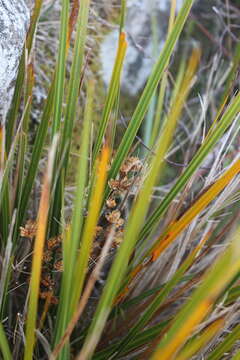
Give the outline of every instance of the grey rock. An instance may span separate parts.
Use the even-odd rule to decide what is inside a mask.
[[[164,44],[166,37],[171,0],[130,0],[126,3],[128,4],[125,28],[128,39],[128,48],[123,70],[121,88],[124,93],[131,96],[136,96],[143,87],[147,79],[151,72],[155,59],[158,55]],[[100,56],[102,67],[102,77],[106,85],[109,85],[118,42],[118,29],[110,32],[105,38],[100,47]],[[152,25],[155,18],[156,22],[156,40],[153,39]],[[177,0],[177,12],[181,7],[184,0]]]
[[[29,10],[23,0],[0,0],[0,124],[5,122],[7,113],[9,109],[13,94],[19,64],[29,24]]]

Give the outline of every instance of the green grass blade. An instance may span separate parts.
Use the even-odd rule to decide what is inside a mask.
[[[207,315],[210,311],[215,301],[222,291],[240,270],[240,248],[238,243],[239,241],[240,230],[239,226],[232,236],[232,240],[226,251],[220,256],[212,267],[206,273],[205,278],[202,283],[194,292],[189,301],[184,306],[176,317],[170,329],[160,342],[152,358],[153,360],[158,359],[160,354],[166,360],[170,360],[174,356],[181,346],[185,343],[187,339],[192,333],[196,327]]]
[[[64,93],[67,59],[67,55],[69,46],[68,37],[69,32],[68,21],[69,8],[70,6],[69,0],[62,0],[61,14],[59,47],[56,74],[53,107],[52,134],[52,139],[60,130],[62,117],[64,97]],[[63,173],[60,173],[54,194],[54,201],[52,204],[50,211],[50,217],[51,221],[49,221],[50,236],[55,236],[59,234],[62,230],[59,224],[61,223],[61,213],[63,205],[63,180],[64,178]],[[61,154],[58,154],[55,165],[57,168]]]
[[[11,219],[10,201],[9,183],[7,182],[6,184],[5,182],[4,193],[1,203],[2,201],[2,206],[0,214],[1,232],[3,242],[6,243],[8,237],[9,227],[9,226]]]
[[[163,165],[163,160],[172,138],[178,120],[182,111],[183,105],[191,85],[191,81],[198,63],[199,56],[199,52],[194,52],[189,64],[189,70],[183,83],[182,90],[182,95],[175,106],[170,113],[167,123],[163,132],[158,141],[156,153],[151,162],[149,172],[142,186],[139,194],[129,216],[129,219],[123,241],[117,254],[104,289],[97,311],[90,328],[89,335],[83,348],[82,356],[86,356],[83,351],[88,351],[88,343],[98,338],[104,325],[104,320],[108,314],[118,290],[121,282],[126,272],[129,259],[134,248],[139,233],[141,229],[141,225],[144,221],[149,205],[149,200],[151,197],[152,190],[159,176],[160,170]],[[94,348],[95,344],[92,347]]]
[[[8,296],[8,291],[11,272],[12,260],[13,259],[12,252],[13,247],[12,236],[16,218],[16,211],[14,211],[12,218],[9,234],[5,249],[3,262],[2,263],[1,275],[0,280],[0,321],[4,320],[3,319],[6,301],[6,300]]]
[[[16,224],[16,231],[18,231],[19,227],[22,223],[26,212],[27,206],[30,196],[30,195],[34,182],[38,169],[39,163],[43,149],[47,134],[50,119],[53,107],[54,87],[54,79],[51,85],[42,116],[36,135],[33,149],[29,167],[26,174],[25,180],[23,185],[23,189],[21,199],[19,206]],[[17,235],[15,232],[15,239]]]
[[[88,87],[88,96],[85,111],[84,126],[81,138],[81,145],[79,151],[79,157],[78,168],[76,176],[77,186],[71,227],[69,231],[69,236],[71,239],[71,247],[69,247],[67,239],[63,243],[64,247],[63,248],[64,270],[62,283],[58,316],[58,325],[56,331],[56,338],[55,343],[58,343],[66,328],[68,321],[71,317],[70,306],[71,299],[73,294],[71,290],[74,286],[73,279],[77,250],[79,249],[83,220],[83,215],[85,192],[86,183],[87,179],[90,135],[90,126],[92,117],[93,85],[91,82]]]
[[[102,203],[103,193],[104,188],[107,177],[107,170],[110,152],[108,147],[104,145],[96,170],[95,185],[91,194],[90,199],[88,212],[88,216],[85,222],[81,242],[80,249],[76,263],[74,269],[75,269],[73,279],[72,277],[71,298],[71,302],[70,306],[66,309],[68,313],[68,317],[73,315],[73,313],[76,309],[77,302],[78,302],[83,288],[84,282],[88,267],[88,263],[96,230],[97,223],[100,213]],[[65,325],[65,331],[66,327],[66,323],[62,325],[62,329]],[[65,358],[63,354],[61,359],[64,360]],[[70,318],[67,319],[69,322]],[[70,297],[70,294],[67,295]],[[63,353],[63,349],[61,353]]]
[[[18,157],[17,176],[18,174],[17,183],[17,197],[15,201],[16,205],[16,208],[19,208],[19,203],[21,202],[21,198],[23,187],[24,180],[25,176],[25,166],[26,158],[28,147],[28,133],[29,127],[30,113],[32,101],[32,94],[34,83],[34,78],[33,65],[32,63],[28,65],[27,74],[27,79],[25,99],[25,108],[20,135],[19,147],[18,152]]]
[[[76,34],[76,38],[75,42],[73,59],[69,83],[69,87],[67,99],[67,104],[63,130],[62,135],[62,149],[67,145],[65,161],[65,172],[67,169],[67,163],[69,158],[69,154],[71,143],[72,132],[74,124],[76,113],[76,108],[79,92],[79,88],[82,76],[82,72],[84,56],[87,34],[87,29],[89,13],[90,0],[85,0],[80,2],[80,7],[78,15]]]
[[[116,354],[122,353],[129,342],[130,342],[136,338],[140,332],[148,323],[153,317],[153,316],[159,308],[164,302],[167,298],[170,293],[174,288],[178,284],[183,281],[184,274],[191,266],[195,259],[196,255],[200,250],[205,242],[205,238],[186,259],[181,265],[178,270],[174,273],[173,277],[167,282],[159,292],[155,294],[154,298],[151,302],[143,312],[138,320],[137,320],[128,333],[121,342],[117,350]]]
[[[10,349],[6,335],[3,326],[1,322],[0,325],[0,347],[3,357],[4,360],[12,360],[12,356],[10,350]]]
[[[96,230],[97,223],[99,218],[102,204],[102,195],[104,188],[106,180],[108,160],[109,158],[109,148],[104,146],[102,152],[101,158],[99,161],[99,165],[97,169],[96,179],[95,182],[90,199],[88,212],[88,216],[85,223],[82,236],[81,243],[80,253],[77,260],[75,268],[75,282],[74,289],[72,297],[72,306],[74,311],[80,296],[83,288],[85,276],[87,272],[87,268],[89,259]]]
[[[127,282],[133,281],[140,272],[151,263],[156,261],[163,253],[166,248],[176,240],[178,235],[189,225],[196,216],[200,214],[202,210],[206,208],[220,193],[221,191],[229,185],[234,177],[239,174],[240,170],[240,161],[239,159],[233,163],[209,188],[209,189],[205,191],[181,217],[177,221],[173,221],[154,243],[151,248],[147,250],[140,261],[133,269],[128,277]],[[122,299],[128,291],[129,285],[125,285],[118,297]]]
[[[127,155],[132,145],[138,130],[146,113],[152,98],[158,85],[158,84],[162,77],[165,69],[173,52],[174,48],[183,28],[193,3],[193,0],[185,0],[185,1],[179,13],[173,28],[167,40],[159,58],[153,69],[152,73],[149,78],[142,95],[135,110],[129,125],[123,137],[117,152],[109,174],[109,178],[115,178],[117,175],[123,161]]]
[[[168,73],[166,70],[163,75],[159,90],[154,97],[154,105],[155,111],[150,118],[151,124],[149,127],[151,129],[151,133],[149,130],[148,141],[147,145],[150,147],[153,146],[158,137],[159,132],[160,128],[160,122],[163,111],[163,107],[166,90],[168,82]],[[174,23],[176,11],[176,0],[172,0],[171,3],[170,14],[168,24],[168,30],[167,37],[171,33]],[[152,17],[152,31],[155,41],[153,41],[155,49],[154,57],[155,56],[158,40],[158,25],[157,20],[155,14]],[[146,122],[149,120],[147,118]]]
[[[8,114],[8,120],[6,126],[6,153],[8,154],[10,150],[12,142],[13,142],[14,131],[16,124],[18,113],[18,111],[20,104],[22,96],[22,90],[25,77],[25,57],[26,55],[24,50],[20,63],[15,88],[13,97],[11,107]]]
[[[68,24],[69,0],[62,0],[61,20],[60,31],[60,39],[57,66],[56,74],[55,89],[53,117],[52,130],[52,138],[59,131],[60,127],[61,120],[62,114],[63,99],[64,91],[64,87],[66,68],[67,46]]]
[[[180,117],[187,97],[191,88],[193,79],[200,59],[200,53],[199,49],[194,49],[189,61],[185,76],[182,80],[180,90],[181,96],[178,97],[174,103],[174,105],[170,108],[167,120],[163,130],[158,140],[157,149],[155,158],[153,158],[150,173],[148,176],[148,181],[144,184],[140,193],[139,197],[141,197],[142,204],[141,206],[143,214],[146,214],[146,209],[149,205],[149,200],[151,197],[151,191],[155,183],[158,178],[158,174],[162,173],[164,164],[164,158],[170,144],[178,121]],[[135,220],[135,232],[139,233],[141,229],[141,225],[145,218],[140,215],[140,219],[137,219],[138,215],[135,208],[135,212],[132,216]],[[120,292],[119,299],[124,295],[125,291],[124,289],[122,295]],[[149,257],[149,253],[146,253],[145,259]],[[134,229],[133,227],[131,238],[133,238]],[[146,260],[146,265],[148,262]]]
[[[168,207],[173,200],[177,195],[184,187],[187,183],[193,174],[216,144],[221,137],[233,121],[239,112],[240,104],[240,92],[232,101],[214,130],[211,137],[207,137],[198,151],[182,175],[178,180],[174,186],[154,212],[150,215],[145,224],[142,230],[140,235],[140,239],[144,239],[153,229],[154,227],[159,221],[166,211]]]
[[[36,31],[36,29],[40,14],[42,6],[43,0],[35,0],[34,8],[32,14],[31,18],[30,27],[28,32],[27,41],[27,47],[29,54],[31,51],[34,38]]]
[[[8,188],[9,182],[9,175],[13,165],[14,158],[14,154],[19,141],[19,137],[21,125],[21,121],[18,128],[18,129],[13,142],[12,142],[10,151],[7,159],[4,166],[4,170],[3,173],[0,174],[1,175],[0,180],[0,209],[2,208],[3,204],[3,200],[5,196],[6,192]]]
[[[127,345],[125,350],[121,354],[124,355],[132,350],[134,350],[143,346],[152,341],[153,338],[155,337],[169,325],[169,321],[164,321],[148,329],[143,331],[132,341]],[[104,360],[109,358],[110,357],[111,359],[111,354],[113,354],[115,350],[118,346],[118,344],[113,344],[108,347],[108,348],[93,355],[93,360]]]
[[[93,164],[97,158],[102,145],[103,140],[107,127],[110,117],[112,111],[116,100],[118,96],[119,90],[120,79],[123,63],[127,48],[126,35],[125,33],[121,33],[119,37],[119,44],[117,53],[115,63],[112,74],[110,85],[107,96],[103,112],[103,116],[101,122],[100,127],[98,130],[98,134],[94,148],[93,155]]]
[[[127,4],[127,0],[121,0],[121,10],[120,25],[120,32],[121,34],[124,30],[125,24],[126,10]]]

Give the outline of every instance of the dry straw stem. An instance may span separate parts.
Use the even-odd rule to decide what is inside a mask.
[[[41,317],[39,321],[38,331],[41,331],[43,327],[45,320],[49,311],[49,309],[52,303],[51,302],[54,295],[54,291],[52,289],[47,295],[46,300],[45,302],[43,311]]]
[[[67,48],[69,48],[70,44],[71,37],[75,27],[77,20],[79,12],[79,9],[80,5],[79,0],[73,0],[72,8],[71,11],[69,19],[68,27],[67,44]]]
[[[208,356],[208,360],[217,360],[221,358],[224,354],[230,352],[233,347],[235,343],[236,342],[237,342],[240,336],[240,324],[235,324],[237,325],[233,328],[231,330],[226,336],[214,349]]]
[[[192,356],[205,347],[223,328],[225,324],[225,318],[222,318],[218,319],[213,322],[202,331],[200,335],[197,335],[186,344],[180,352],[178,356],[177,354],[176,360],[187,360],[192,358]]]
[[[53,142],[51,149],[49,153],[49,157],[47,169],[44,179],[41,198],[39,207],[37,231],[34,247],[30,285],[29,292],[29,306],[27,315],[26,328],[26,343],[25,347],[24,360],[31,360],[33,356],[33,352],[35,340],[35,330],[36,326],[39,291],[41,275],[41,270],[43,251],[45,241],[45,237],[48,220],[49,203],[50,197],[51,185],[55,154],[57,145],[57,137],[54,137]]]
[[[210,204],[219,194],[232,180],[240,171],[240,160],[237,160],[215,183],[201,196],[179,220],[169,226],[166,237],[165,236],[163,240],[161,236],[158,240],[158,244],[152,250],[152,261],[155,261],[161,254],[176,238],[191,222],[194,218]]]
[[[230,243],[226,251],[222,254],[211,268],[206,273],[202,283],[194,292],[192,296],[175,318],[170,329],[160,342],[154,354],[151,359],[156,360],[163,358],[166,360],[171,360],[185,343],[192,334],[196,328],[212,309],[216,300],[221,293],[236,275],[240,269],[240,248],[239,244],[240,228],[239,226],[232,236]]]
[[[173,242],[182,231],[191,223],[193,219],[211,203],[218,195],[231,181],[240,171],[240,160],[237,160],[204,194],[191,206],[187,212],[182,215],[179,220],[169,225],[169,226],[162,236],[160,236],[153,248],[152,247],[144,257],[141,262],[131,273],[129,277],[129,282],[133,281],[137,274],[141,271],[152,262],[156,261],[166,248],[173,243]],[[123,291],[118,297],[119,301],[126,295],[128,291],[128,286]]]
[[[187,257],[172,277],[171,280],[166,283],[158,293],[155,293],[154,299],[150,299],[145,302],[144,303],[141,310],[141,306],[137,308],[136,312],[133,312],[132,318],[136,318],[137,314],[141,313],[141,315],[130,328],[127,334],[121,341],[118,345],[116,350],[118,355],[124,351],[129,343],[135,338],[136,334],[140,332],[153,318],[153,316],[157,317],[162,311],[178,300],[181,295],[188,289],[192,287],[194,283],[199,282],[201,276],[200,274],[193,279],[192,278],[188,281],[172,296],[168,300],[168,296],[177,284],[180,282],[187,270],[189,270],[194,263],[197,259],[198,254],[202,249],[211,234],[211,231],[204,235],[199,243],[196,247]]]

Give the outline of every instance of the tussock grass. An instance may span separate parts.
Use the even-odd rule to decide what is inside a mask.
[[[58,6],[60,17],[56,66],[51,59],[46,61],[48,82],[44,83],[48,93],[39,114],[36,135],[32,135],[31,119],[36,116],[34,97],[37,77],[41,77],[39,64],[35,67],[34,56],[35,42],[40,16],[46,16],[52,10],[49,2],[36,1],[32,13],[31,25],[20,65],[16,88],[7,124],[1,127],[0,198],[1,281],[0,286],[0,351],[4,359],[103,359],[224,359],[226,354],[237,359],[239,355],[239,275],[240,271],[239,188],[240,159],[239,154],[239,126],[240,96],[237,84],[240,54],[239,44],[234,48],[236,37],[231,35],[225,45],[229,55],[223,59],[218,53],[206,67],[203,48],[194,45],[191,50],[174,51],[189,17],[194,0],[185,0],[182,8],[175,19],[175,1],[172,1],[167,39],[119,143],[118,120],[122,115],[120,83],[127,43],[124,28],[126,1],[122,1],[118,49],[111,82],[97,123],[95,118],[99,80],[88,68],[90,46],[88,40],[95,4],[89,0],[73,1],[64,0]],[[146,119],[152,132],[146,145],[139,137],[138,133]],[[230,24],[237,10],[233,4],[226,13]],[[177,55],[179,64],[171,75],[170,60]],[[146,116],[151,106],[154,117]],[[31,207],[34,202],[38,204],[38,212]]]

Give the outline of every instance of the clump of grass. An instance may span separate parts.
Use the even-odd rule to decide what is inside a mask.
[[[175,2],[172,1],[171,24],[166,43],[153,69],[118,147],[117,122],[121,105],[120,82],[127,44],[124,27],[126,1],[122,5],[118,50],[110,84],[99,122],[94,122],[96,78],[86,72],[86,44],[89,26],[90,0],[74,1],[71,8],[68,0],[62,1],[57,62],[55,68],[48,71],[53,74],[33,145],[29,128],[33,103],[35,69],[32,55],[42,1],[36,1],[32,14],[31,25],[19,70],[15,93],[7,124],[1,130],[0,210],[1,266],[0,309],[0,349],[4,359],[70,359],[73,355],[78,359],[189,359],[193,358],[222,359],[226,352],[238,358],[239,280],[240,263],[239,232],[239,183],[240,163],[238,149],[240,96],[236,84],[240,53],[239,46],[222,68],[219,58],[215,57],[212,66],[203,70],[201,55],[204,51],[195,46],[190,53],[181,53],[176,76],[170,77],[169,66],[176,45],[189,15],[193,1],[185,0],[178,17],[174,17]],[[151,148],[145,147],[144,158],[137,157],[143,145],[137,135],[155,96],[160,99],[155,111],[156,124],[152,123]],[[38,213],[29,208],[39,177],[42,183]],[[80,129],[78,153],[72,153],[74,128]],[[198,97],[195,92],[204,71],[209,71],[206,87],[201,87]],[[68,182],[74,161],[75,174],[74,185]],[[71,49],[70,72],[65,71]],[[180,171],[171,171],[171,165],[180,165]],[[166,91],[169,97],[163,113],[163,106]],[[184,164],[177,163],[181,158]],[[187,136],[182,135],[183,128]]]

